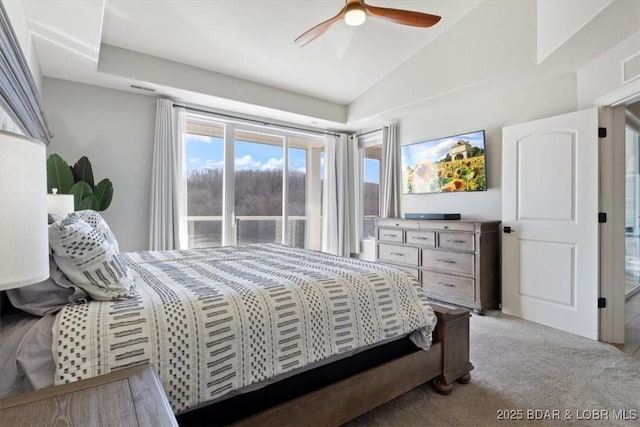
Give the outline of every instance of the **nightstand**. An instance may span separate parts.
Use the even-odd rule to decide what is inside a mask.
[[[2,425],[19,426],[39,426],[54,425],[89,426],[178,426],[161,384],[155,372],[150,365],[142,365],[71,383],[0,399],[0,418]]]

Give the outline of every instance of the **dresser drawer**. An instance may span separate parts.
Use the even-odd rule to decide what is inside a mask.
[[[378,256],[379,260],[384,262],[399,263],[414,266],[418,266],[418,259],[419,249],[417,248],[404,246],[385,244],[378,244]]]
[[[418,221],[412,220],[407,220],[395,218],[388,218],[384,219],[378,219],[376,222],[377,226],[381,228],[396,228],[413,229],[413,228],[417,229],[420,225]]]
[[[446,251],[423,249],[422,252],[422,265],[424,268],[441,270],[470,275],[475,275],[475,268],[474,264],[475,260],[475,255],[470,253],[459,253]]]
[[[392,242],[403,243],[403,230],[399,228],[398,229],[386,228],[378,228],[378,240],[381,241]]]
[[[422,286],[430,296],[449,298],[465,302],[475,302],[475,280],[471,278],[462,277],[428,271],[422,271]]]
[[[440,232],[438,236],[438,247],[445,249],[450,249],[468,251],[475,252],[475,235],[468,233]]]
[[[441,230],[448,231],[446,230],[455,231],[466,231],[473,232],[475,229],[475,224],[472,222],[464,222],[458,221],[452,220],[454,221],[444,221],[440,222],[436,221],[420,222],[420,228],[423,229]]]
[[[424,247],[435,247],[435,232],[431,231],[415,230],[406,230],[406,244],[412,244]]]

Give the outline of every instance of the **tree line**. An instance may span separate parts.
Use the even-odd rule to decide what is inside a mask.
[[[283,171],[279,169],[267,170],[241,170],[235,172],[235,215],[240,216],[252,216],[256,215],[277,216],[282,214],[282,193]],[[222,216],[223,174],[222,169],[198,169],[188,173],[187,181],[188,185],[188,216]],[[289,216],[305,216],[306,182],[306,176],[304,172],[290,170],[288,182],[289,188]],[[364,198],[363,211],[365,215],[374,215],[378,213],[378,203],[379,185],[376,183],[364,182],[364,194],[368,196]]]

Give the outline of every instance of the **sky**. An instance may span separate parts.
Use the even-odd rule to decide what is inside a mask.
[[[418,161],[425,159],[434,162],[444,158],[453,144],[460,140],[467,141],[470,145],[479,147],[484,149],[484,131],[477,131],[475,132],[448,137],[407,145],[401,146],[402,156],[402,165],[413,164],[417,164]]]
[[[236,170],[257,170],[282,169],[283,163],[283,148],[272,145],[237,141],[235,147],[235,164]],[[223,139],[218,137],[209,137],[187,133],[186,144],[187,172],[203,168],[210,168],[214,169],[223,167]],[[289,169],[306,172],[306,150],[293,148],[289,151]],[[379,182],[379,170],[377,164],[366,158],[365,163],[365,182]]]

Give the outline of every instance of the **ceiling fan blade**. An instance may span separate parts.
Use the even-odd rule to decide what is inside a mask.
[[[440,16],[428,14],[420,12],[371,6],[366,4],[364,6],[367,13],[368,14],[375,17],[387,20],[400,24],[418,27],[429,27],[434,25],[441,20]]]
[[[301,47],[316,39],[327,31],[331,25],[338,21],[342,19],[346,11],[346,5],[337,15],[315,26],[309,30],[297,37],[294,42],[297,46]]]

